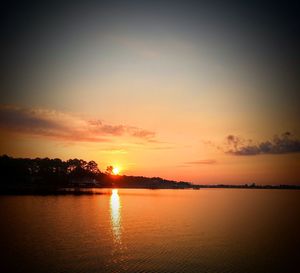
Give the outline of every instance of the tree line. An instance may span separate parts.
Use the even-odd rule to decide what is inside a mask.
[[[75,158],[64,161],[58,158],[53,159],[47,158],[37,158],[33,159],[27,158],[14,158],[3,154],[0,158],[0,166],[1,188],[9,187],[11,186],[21,188],[25,186],[43,187],[44,186],[61,188],[62,187],[100,187],[137,188],[190,188],[195,186],[187,182],[178,182],[155,177],[150,178],[141,176],[112,175],[113,166],[108,166],[105,172],[101,172],[96,162],[94,161],[87,161]]]
[[[90,178],[97,179],[101,173],[96,162],[94,161],[87,161],[80,159],[71,159],[64,161],[58,158],[53,159],[45,158],[37,158],[33,159],[27,158],[13,158],[3,154],[0,158],[0,176],[5,179],[1,179],[2,183],[34,183],[32,182],[48,183],[63,184],[67,183],[72,179],[77,178],[81,179]]]

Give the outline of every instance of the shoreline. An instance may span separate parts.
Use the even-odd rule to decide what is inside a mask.
[[[121,189],[144,190],[190,190],[213,189],[236,189],[259,190],[300,190],[300,186],[292,185],[270,186],[256,186],[252,187],[231,185],[230,186],[206,185],[197,185],[197,187],[185,188],[165,188],[135,187],[76,187],[54,188],[38,187],[14,188],[10,188],[0,189],[0,196],[21,195],[35,195],[39,196],[60,195],[72,195],[76,196],[85,195],[103,195],[108,193],[101,192],[101,190]]]

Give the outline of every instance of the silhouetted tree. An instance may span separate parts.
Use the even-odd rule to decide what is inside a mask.
[[[102,187],[142,188],[189,188],[193,187],[190,183],[184,182],[179,182],[167,180],[157,177],[150,178],[139,176],[112,176],[113,170],[113,166],[107,166],[105,173],[100,172],[97,164],[94,160],[88,162],[77,158],[64,161],[58,158],[53,159],[47,158],[37,158],[33,159],[23,158],[14,158],[4,155],[0,157],[0,177],[1,185],[0,190],[10,192],[18,190],[21,192],[30,189],[36,190],[37,188],[54,192],[65,186],[74,186],[74,182],[80,187],[82,182],[93,180],[93,184],[97,180],[97,186]],[[256,187],[254,183],[253,187]]]
[[[89,172],[94,174],[98,174],[100,173],[100,169],[99,171],[98,166],[96,162],[94,161],[90,161],[86,164],[85,169]]]
[[[113,166],[107,166],[105,173],[109,175],[111,175],[113,171]]]

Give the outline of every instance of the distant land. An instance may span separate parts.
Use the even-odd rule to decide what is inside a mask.
[[[213,185],[205,185],[193,184],[189,182],[168,180],[158,177],[152,177],[117,175],[113,175],[113,166],[108,166],[105,172],[100,171],[96,162],[92,161],[87,162],[81,159],[71,159],[64,161],[60,159],[38,158],[33,159],[27,158],[14,158],[3,154],[0,158],[0,194],[39,194],[43,195],[52,194],[94,194],[93,188],[118,188],[171,189],[194,189],[198,190],[202,188],[232,188],[255,189],[300,189],[300,186],[294,185],[257,185],[253,183],[238,185],[217,184]]]

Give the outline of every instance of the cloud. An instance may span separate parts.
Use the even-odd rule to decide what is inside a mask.
[[[204,159],[206,160],[201,160],[193,161],[185,162],[185,164],[194,165],[206,165],[215,164],[216,162],[216,160],[208,159]]]
[[[82,142],[105,142],[110,141],[112,137],[127,136],[140,139],[149,142],[154,140],[155,136],[154,132],[128,125],[118,125],[108,124],[98,119],[86,119],[81,116],[75,115],[70,113],[46,109],[30,108],[25,108],[14,106],[2,106],[0,108],[0,128],[7,131],[24,134],[47,137],[62,140]]]
[[[151,138],[154,138],[155,134],[154,132],[146,130],[142,130],[138,128],[134,127],[131,127],[129,130],[132,136],[134,136],[140,138],[150,138],[154,141],[155,140]]]
[[[236,155],[248,156],[252,155],[269,154],[277,154],[300,153],[300,139],[296,138],[294,135],[289,132],[285,132],[279,136],[275,135],[271,140],[262,141],[254,144],[252,140],[245,140],[240,137],[232,135],[228,135],[226,139],[226,147],[225,152],[229,154]]]
[[[122,148],[117,148],[111,147],[113,148],[103,148],[101,149],[101,153],[116,154],[126,154],[129,152],[126,149]]]

